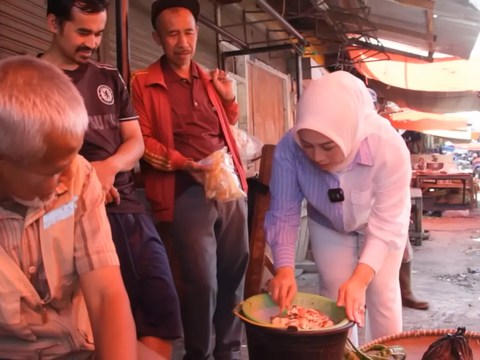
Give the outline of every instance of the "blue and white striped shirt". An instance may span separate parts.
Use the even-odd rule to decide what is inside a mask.
[[[300,224],[301,206],[304,199],[306,199],[309,218],[323,226],[342,233],[350,233],[366,227],[371,222],[370,233],[374,232],[371,243],[384,242],[376,248],[382,251],[369,250],[366,245],[364,261],[377,271],[380,265],[374,258],[392,250],[392,241],[400,244],[405,242],[401,236],[408,230],[409,214],[409,181],[411,174],[409,155],[397,150],[401,162],[406,155],[408,160],[396,168],[384,164],[385,154],[380,154],[381,159],[374,160],[380,156],[372,156],[371,141],[377,146],[386,144],[377,134],[363,141],[352,163],[345,172],[340,175],[324,171],[307,157],[293,138],[293,132],[289,131],[276,146],[270,186],[271,194],[271,203],[265,219],[266,240],[272,249],[275,267],[294,266],[295,248]],[[328,197],[328,189],[341,188],[345,191],[346,202],[332,203]],[[386,207],[390,209],[394,207],[389,198],[396,204],[397,210],[388,211],[388,215],[397,216],[398,222],[391,221],[391,228],[386,230],[388,220],[377,211]],[[382,190],[389,193],[387,197],[379,196],[384,205],[372,211],[373,197]],[[390,196],[390,192],[397,192],[400,197]],[[395,141],[390,141],[392,148],[398,146]],[[405,172],[397,176],[394,172]],[[369,221],[371,216],[375,217],[374,221]],[[382,185],[373,186],[377,182]],[[402,146],[406,149],[404,144],[398,143]]]

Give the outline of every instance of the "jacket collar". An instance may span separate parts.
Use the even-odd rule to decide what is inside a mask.
[[[160,59],[159,59],[148,67],[148,70],[146,86],[156,85],[160,85],[166,88],[166,85],[163,72],[160,65]]]

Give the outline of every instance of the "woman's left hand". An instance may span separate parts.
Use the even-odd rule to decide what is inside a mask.
[[[347,317],[352,321],[356,322],[359,326],[363,327],[366,308],[365,306],[366,302],[366,290],[373,278],[375,273],[372,267],[363,263],[359,263],[349,280],[347,281],[340,287],[338,297],[337,306],[344,306],[345,308]]]
[[[364,325],[365,306],[366,292],[367,287],[365,283],[353,277],[347,281],[340,287],[338,297],[337,306],[344,306],[345,308],[347,317],[352,321],[356,322],[359,326],[363,327]]]

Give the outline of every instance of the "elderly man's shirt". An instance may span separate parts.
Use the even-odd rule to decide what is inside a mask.
[[[184,156],[194,161],[198,161],[225,147],[226,143],[221,129],[221,125],[215,109],[210,100],[201,79],[195,66],[192,66],[192,74],[191,79],[184,79],[175,72],[169,64],[165,56],[163,56],[160,61],[168,91],[168,97],[171,108],[174,139],[174,148]],[[178,170],[176,178],[176,193],[178,197],[184,190],[195,183],[192,177],[188,174]]]
[[[42,218],[44,229],[48,226],[49,219],[64,203],[64,196],[67,196],[68,184],[79,175],[75,169],[85,167],[84,175],[82,191],[74,203],[71,215],[75,217],[74,239],[65,238],[65,234],[48,234],[48,236],[55,236],[63,241],[73,241],[76,273],[80,275],[101,268],[119,264],[115,248],[111,238],[110,229],[106,215],[101,186],[90,164],[79,155],[70,168],[62,177],[56,193],[56,200],[45,208],[27,210],[25,215],[10,203],[0,203],[0,244],[11,258],[22,270],[43,298],[48,296],[48,285],[41,252],[40,244],[42,240],[41,235],[44,231],[53,231],[54,227],[41,230]]]

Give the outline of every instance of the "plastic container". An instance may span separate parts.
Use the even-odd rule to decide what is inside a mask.
[[[331,318],[337,324],[333,327],[314,330],[300,330],[296,328],[280,329],[269,324],[270,316],[278,315],[279,311],[268,294],[257,295],[248,299],[237,307],[234,312],[245,323],[247,336],[249,359],[254,360],[343,360],[348,331],[355,324],[349,321],[346,317],[344,308],[337,307],[334,300],[314,295],[298,292],[292,304],[320,310]]]

